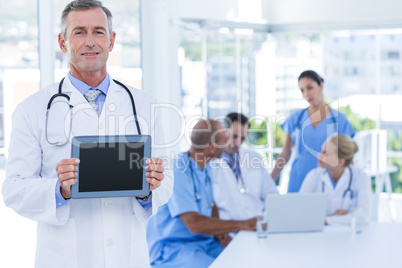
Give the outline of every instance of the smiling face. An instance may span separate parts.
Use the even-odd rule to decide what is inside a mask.
[[[72,75],[80,79],[84,75],[92,75],[97,74],[103,77],[106,75],[106,64],[109,54],[113,49],[115,37],[114,31],[110,37],[109,33],[108,20],[106,15],[101,8],[95,8],[93,9],[76,11],[72,11],[68,14],[67,19],[66,35],[65,40],[61,34],[59,34],[59,45],[62,51],[68,54],[70,65],[70,70]]]
[[[303,98],[307,101],[308,101],[311,106],[317,106],[321,104],[323,100],[322,92],[323,90],[323,83],[319,84],[311,78],[305,77],[299,80],[299,87],[301,91]]]
[[[239,122],[238,121],[234,121],[231,125],[229,129],[229,143],[225,150],[226,154],[232,155],[238,152],[239,148],[244,141],[247,136],[248,132],[248,125],[243,125]]]

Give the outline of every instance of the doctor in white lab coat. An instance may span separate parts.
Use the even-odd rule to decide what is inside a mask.
[[[358,150],[357,144],[349,137],[344,135],[337,135],[329,138],[322,146],[322,150],[318,157],[318,163],[319,167],[312,170],[308,173],[303,183],[299,192],[324,192],[329,194],[326,223],[329,224],[350,224],[352,215],[355,211],[360,210],[364,217],[365,223],[369,222],[371,202],[371,182],[369,177],[364,171],[353,165],[353,156]]]
[[[277,193],[276,184],[267,170],[264,165],[263,159],[259,153],[251,149],[242,147],[241,146],[247,136],[249,125],[248,118],[241,114],[237,113],[231,113],[226,116],[224,123],[229,131],[229,142],[221,159],[217,159],[210,162],[209,168],[211,169],[214,201],[219,211],[219,218],[226,220],[245,220],[254,217],[264,210],[265,200],[268,193]]]
[[[71,8],[67,14],[66,32],[59,35],[59,43],[63,52],[67,52],[70,60],[70,74],[65,77],[62,92],[70,96],[70,103],[74,115],[70,117],[66,98],[56,98],[50,111],[48,125],[46,130],[46,109],[49,100],[58,90],[58,83],[47,87],[32,95],[18,105],[14,113],[10,147],[6,168],[6,177],[2,191],[6,205],[21,215],[38,222],[35,267],[66,267],[70,268],[85,267],[149,267],[148,249],[145,236],[145,222],[157,212],[158,207],[167,202],[171,195],[173,186],[173,176],[170,170],[164,170],[160,157],[168,156],[164,149],[152,148],[152,163],[147,166],[149,173],[147,177],[152,193],[148,200],[133,197],[115,198],[70,199],[70,186],[76,182],[76,159],[71,159],[71,143],[61,146],[49,145],[44,132],[47,132],[50,141],[64,140],[81,135],[115,135],[138,134],[133,116],[132,105],[126,91],[109,77],[106,71],[106,62],[109,52],[113,48],[115,33],[109,30],[108,15],[103,7],[91,0],[87,0],[92,7],[83,6],[80,10],[73,10],[70,4],[65,8]],[[135,101],[142,134],[149,135],[160,145],[163,141],[163,133],[160,114],[152,115],[151,106],[156,100],[144,92],[130,88]],[[72,83],[74,79],[95,88],[106,81],[110,83],[99,117],[80,91]],[[72,122],[72,133],[69,137],[70,118]]]

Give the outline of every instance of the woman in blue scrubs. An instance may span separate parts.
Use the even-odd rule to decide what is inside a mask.
[[[281,126],[286,134],[286,138],[283,147],[282,153],[278,156],[276,165],[271,175],[275,179],[277,179],[282,169],[290,158],[292,145],[294,149],[295,156],[293,161],[289,178],[288,192],[298,192],[305,177],[310,170],[317,167],[317,156],[321,149],[321,145],[331,136],[335,134],[344,134],[353,137],[355,133],[345,114],[331,108],[324,102],[323,93],[324,80],[314,71],[308,70],[301,73],[298,79],[299,85],[303,98],[311,105],[305,109],[299,110],[291,114]]]

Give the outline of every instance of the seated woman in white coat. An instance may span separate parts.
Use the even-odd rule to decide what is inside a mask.
[[[322,150],[318,157],[318,167],[310,171],[307,175],[303,183],[299,192],[324,192],[329,194],[329,198],[327,212],[326,224],[332,224],[337,223],[350,224],[353,213],[357,210],[361,210],[364,215],[365,223],[369,221],[371,202],[371,182],[369,176],[360,169],[353,165],[353,157],[358,150],[358,146],[350,137],[343,135],[337,135],[329,138],[322,146]]]

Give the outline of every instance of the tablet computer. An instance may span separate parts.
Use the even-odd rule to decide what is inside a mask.
[[[124,136],[78,136],[73,138],[72,145],[71,157],[81,159],[78,165],[78,182],[71,187],[71,198],[89,198],[122,197],[146,196],[150,193],[149,184],[146,180],[145,161],[151,157],[151,136],[147,135],[128,135]]]

